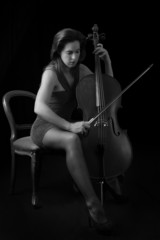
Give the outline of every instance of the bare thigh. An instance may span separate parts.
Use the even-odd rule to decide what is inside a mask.
[[[51,128],[53,129],[49,129],[44,136],[43,140],[43,144],[45,147],[54,148],[58,149],[59,148],[67,150],[69,144],[80,137],[77,136],[77,134],[71,132],[60,130],[62,129],[55,128]]]

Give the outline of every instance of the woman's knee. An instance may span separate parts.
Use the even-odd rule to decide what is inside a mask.
[[[68,149],[73,148],[79,147],[81,143],[80,142],[79,136],[78,135],[74,133],[70,133],[68,136],[68,138],[66,140],[67,144],[67,148],[70,148]]]
[[[80,140],[77,134],[70,132],[66,132],[49,130],[45,135],[43,139],[43,143],[45,147],[46,146],[54,148],[62,148],[66,150],[67,151],[76,148],[76,146],[80,145]]]

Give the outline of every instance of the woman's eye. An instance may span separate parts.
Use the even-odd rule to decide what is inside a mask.
[[[68,51],[67,54],[71,55],[73,53],[70,51]]]

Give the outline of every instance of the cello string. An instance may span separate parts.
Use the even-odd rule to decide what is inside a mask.
[[[105,104],[105,99],[104,90],[103,81],[101,69],[100,62],[100,58],[99,61],[99,76],[101,76],[99,80],[100,81],[99,86],[100,84],[101,99],[101,110],[104,108]],[[106,126],[104,126],[106,118],[106,113],[105,111],[102,115],[101,129],[102,133],[101,132],[102,138],[102,144],[104,144],[105,135],[106,131],[104,131],[104,127]]]
[[[98,58],[97,62],[99,74],[98,72],[99,79],[98,77],[98,81],[100,96],[99,94],[100,98],[100,111],[102,110],[105,105],[104,91],[103,84],[102,75],[100,63],[100,59]],[[103,129],[104,125],[103,126],[105,118],[104,115],[106,114],[102,114],[101,116],[100,123],[100,127],[101,141],[101,145],[105,144],[104,143],[104,133]]]
[[[95,58],[95,74],[96,80],[95,78],[96,90],[96,103],[98,114],[101,110],[100,105],[100,93],[99,84],[99,80],[98,75],[99,77],[98,66],[98,59],[96,55]],[[101,142],[101,129],[99,127],[99,123],[101,120],[101,115],[100,115],[97,120],[98,136],[98,142]]]
[[[101,112],[102,106],[101,107],[102,102],[102,95],[101,90],[102,92],[101,86],[100,71],[100,62],[98,56],[96,57],[97,61],[97,83],[99,95],[99,108]],[[100,144],[101,146],[103,142],[103,138],[102,134],[103,134],[102,128],[102,124],[101,124],[103,120],[103,115],[101,115],[98,122],[99,126],[98,124],[99,127],[98,127],[100,138]]]

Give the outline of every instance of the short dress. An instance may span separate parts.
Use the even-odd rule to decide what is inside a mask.
[[[59,83],[60,82],[64,89],[63,91],[59,91],[57,92],[53,91],[49,104],[49,107],[57,114],[68,121],[71,121],[71,117],[73,112],[77,106],[76,93],[76,87],[80,79],[81,79],[85,76],[92,73],[89,68],[82,64],[80,64],[79,69],[79,70],[75,76],[74,83],[71,87],[68,83],[63,73],[60,74],[59,72],[52,68],[56,72],[58,79]],[[36,119],[35,120],[32,125],[30,134],[32,139],[34,143],[40,147],[44,147],[43,142],[43,138],[45,134],[49,129],[54,128],[55,128],[55,125],[49,122],[48,122],[39,116],[37,115]]]

